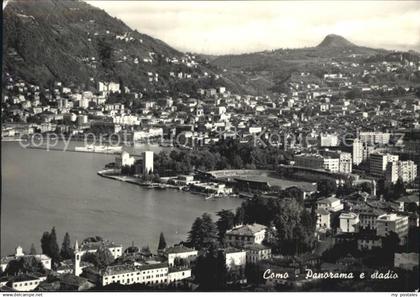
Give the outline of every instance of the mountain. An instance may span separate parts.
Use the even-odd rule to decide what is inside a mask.
[[[47,87],[55,81],[62,81],[65,85],[92,89],[97,81],[118,81],[131,88],[147,92],[162,92],[169,89],[183,90],[188,83],[187,89],[201,83],[206,85],[210,79],[202,79],[204,71],[212,75],[213,71],[199,61],[195,61],[195,67],[191,67],[191,58],[171,47],[162,41],[133,30],[120,20],[109,15],[105,11],[78,0],[10,0],[3,12],[3,70],[16,78]],[[195,78],[193,82],[176,80],[173,76],[181,72]]]
[[[326,73],[337,71],[334,63],[339,62],[366,63],[385,60],[393,61],[419,55],[415,53],[400,55],[390,51],[369,48],[353,44],[341,36],[330,34],[317,46],[297,49],[282,49],[237,55],[212,56],[182,53],[162,41],[132,29],[120,20],[109,15],[105,11],[78,0],[9,0],[3,12],[3,73],[8,73],[14,78],[45,87],[50,87],[56,81],[61,81],[64,85],[77,88],[95,90],[96,83],[100,81],[117,81],[133,90],[139,91],[149,98],[157,98],[156,94],[168,93],[173,96],[182,93],[194,94],[198,88],[226,86],[231,92],[264,95],[273,91],[279,91],[278,87],[294,79],[294,73],[310,72],[314,82]]]
[[[221,68],[226,69],[224,77],[237,81],[241,81],[246,90],[251,93],[263,94],[272,91],[280,91],[279,86],[292,82],[294,77],[293,73],[312,73],[311,77],[316,76],[311,80],[307,80],[314,82],[326,73],[337,71],[333,63],[340,62],[366,63],[369,58],[376,57],[380,59],[392,52],[381,49],[376,49],[355,45],[341,36],[331,34],[326,36],[319,45],[312,47],[290,49],[286,48],[267,51],[235,55],[227,55],[219,56],[210,60],[211,65]],[[301,78],[295,78],[301,81]]]
[[[338,35],[332,34],[328,34],[324,39],[317,47],[320,48],[329,48],[333,47],[334,48],[339,48],[353,47],[357,46],[355,45],[343,37]]]

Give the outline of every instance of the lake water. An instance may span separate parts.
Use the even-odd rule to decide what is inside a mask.
[[[2,176],[1,199],[1,256],[11,254],[16,246],[20,245],[27,251],[33,242],[40,253],[40,239],[43,232],[51,230],[52,226],[56,227],[60,247],[65,232],[69,232],[73,243],[76,238],[80,241],[89,236],[97,235],[122,244],[125,248],[133,242],[137,246],[149,245],[152,250],[156,250],[160,231],[164,233],[167,243],[173,244],[185,239],[195,218],[205,212],[211,213],[214,220],[216,212],[222,209],[235,209],[243,201],[237,198],[214,200],[205,200],[203,197],[175,190],[158,191],[145,189],[135,185],[103,178],[97,175],[97,171],[103,168],[105,164],[114,160],[114,156],[100,154],[23,149],[18,143],[2,142],[1,171]]]

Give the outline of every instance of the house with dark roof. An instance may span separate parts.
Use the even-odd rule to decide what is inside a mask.
[[[250,224],[238,226],[232,229],[227,231],[225,235],[225,241],[228,245],[235,246],[243,247],[244,245],[258,243],[256,244],[261,244],[265,238],[266,231],[267,227],[263,225],[254,223],[255,224]]]
[[[263,260],[266,260],[271,258],[271,248],[265,246],[261,244],[254,243],[254,244],[245,245],[244,248],[246,252],[246,259],[247,263],[257,263]]]
[[[413,194],[401,197],[395,201],[399,204],[399,210],[402,211],[410,211],[409,207],[411,206],[409,205],[416,205],[418,209],[419,205],[419,193],[413,193]]]

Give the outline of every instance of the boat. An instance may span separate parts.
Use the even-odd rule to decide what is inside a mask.
[[[205,199],[206,200],[207,200],[215,198],[215,195],[213,194],[208,195]]]
[[[85,145],[87,146],[79,147],[75,147],[74,151],[75,150],[77,152],[83,152],[102,153],[109,153],[111,154],[116,153],[120,153],[122,150],[122,146],[114,146],[96,145]]]

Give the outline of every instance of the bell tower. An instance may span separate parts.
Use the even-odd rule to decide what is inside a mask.
[[[74,248],[74,258],[75,256],[74,263],[74,272],[75,276],[79,276],[82,272],[81,263],[81,258],[83,253],[79,250],[79,248],[78,241],[76,240]]]

